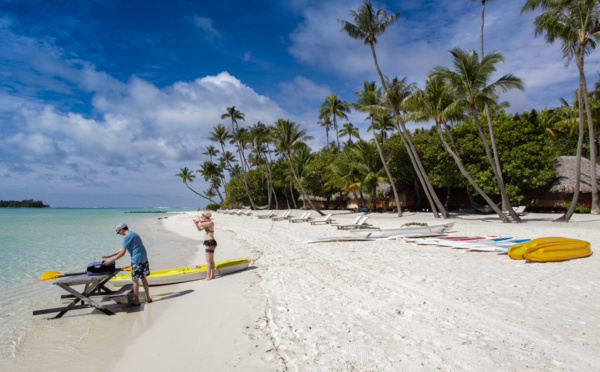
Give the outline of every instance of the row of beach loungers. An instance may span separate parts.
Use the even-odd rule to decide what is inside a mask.
[[[372,225],[367,223],[369,216],[365,215],[358,215],[351,224],[337,224],[333,218],[332,220],[332,214],[328,214],[319,219],[311,218],[312,212],[305,212],[301,217],[295,217],[291,215],[292,211],[288,210],[279,215],[277,211],[271,210],[266,213],[256,216],[259,219],[269,219],[273,221],[281,221],[286,220],[291,223],[295,223],[308,222],[312,225],[330,224],[335,225],[338,229],[343,230],[369,228],[373,228]],[[252,215],[252,210],[248,209],[249,210],[240,209],[242,210],[231,210],[219,211],[219,213],[235,215],[248,216]]]

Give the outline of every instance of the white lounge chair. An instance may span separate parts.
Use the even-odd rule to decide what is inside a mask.
[[[310,221],[311,225],[324,224],[331,224],[335,222],[336,221],[331,218],[332,216],[332,214],[327,214],[323,219]]]
[[[287,219],[292,218],[290,209],[281,216],[277,217],[274,217],[270,218],[274,221],[279,221]]]
[[[245,212],[241,212],[240,215],[245,216],[250,216],[252,214],[252,210],[250,209],[246,210]]]
[[[315,218],[311,217],[312,212],[306,212],[304,215],[299,218],[289,219],[289,223],[307,222]]]
[[[338,229],[342,229],[344,228],[339,226],[347,226],[351,225],[353,226],[357,224],[359,220],[364,216],[362,215],[357,215],[353,221],[352,223],[343,225],[338,225],[337,227]]]
[[[514,211],[517,215],[518,216],[522,216],[526,214],[525,209],[526,211],[526,206],[520,206],[516,207],[512,207]],[[503,213],[508,215],[509,213],[508,211],[504,211]]]
[[[256,216],[260,219],[264,219],[271,218],[275,213],[275,211],[274,210],[270,210],[267,214],[263,215]]]
[[[366,222],[369,218],[369,216],[361,216],[356,220],[357,222],[353,224],[343,225],[337,225],[337,228],[345,230],[350,229],[356,229],[369,228],[373,226],[371,224],[367,224]]]

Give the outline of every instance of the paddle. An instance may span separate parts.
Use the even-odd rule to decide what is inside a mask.
[[[81,275],[86,274],[86,272],[74,273],[69,273],[65,274],[60,272],[54,271],[47,271],[43,273],[42,272],[41,279],[33,280],[36,281],[47,281],[56,279],[60,277],[66,276],[70,276]],[[127,266],[120,268],[120,270],[127,271],[131,271],[131,266]]]

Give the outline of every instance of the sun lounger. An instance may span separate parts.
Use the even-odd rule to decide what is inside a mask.
[[[324,218],[320,220],[316,220],[310,221],[311,225],[324,224],[331,224],[335,222],[332,218],[331,220],[332,214],[327,214]]]
[[[256,216],[260,219],[264,219],[271,218],[275,213],[275,211],[274,210],[270,210],[267,214],[263,215]]]
[[[526,214],[526,211],[525,213],[526,206],[520,206],[516,207],[513,207],[514,212],[518,215],[516,216],[522,216]],[[508,215],[510,213],[507,211],[503,211],[504,214]]]
[[[294,216],[291,216],[291,211],[287,210],[282,216],[270,218],[274,221],[279,221],[291,218]]]
[[[347,230],[348,229],[354,229],[369,228],[373,226],[371,224],[367,224],[366,222],[369,218],[369,216],[363,216],[365,215],[361,216],[359,216],[356,220],[355,218],[355,223],[344,225],[337,225],[337,229]]]
[[[249,209],[246,211],[239,214],[245,216],[250,216],[252,214],[252,210],[250,209]]]
[[[308,212],[299,218],[288,219],[290,223],[307,222],[315,218],[311,217],[312,212]]]

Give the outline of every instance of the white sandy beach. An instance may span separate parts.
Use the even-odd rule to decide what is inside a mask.
[[[595,371],[600,363],[600,255],[564,262],[542,264],[511,260],[508,256],[389,241],[304,244],[307,240],[320,237],[350,235],[330,225],[320,226],[257,219],[258,211],[250,217],[215,214],[217,246],[216,261],[247,256],[253,260],[250,270],[218,278],[211,282],[196,282],[152,289],[156,302],[144,306],[138,314],[128,314],[119,321],[135,324],[135,331],[123,341],[120,356],[113,361],[113,369],[138,368],[149,370],[189,368],[216,371],[511,371]],[[503,224],[493,215],[466,215],[454,217],[455,225],[450,235],[491,235],[524,237],[563,236],[591,241],[594,250],[600,224],[600,216],[575,215],[571,223],[553,223],[554,214],[527,214],[522,224]],[[370,223],[383,229],[408,222],[440,222],[428,214],[407,214],[401,219],[389,214],[370,214]],[[168,229],[191,239],[200,239],[187,214],[171,216],[165,223]],[[351,223],[354,214],[334,215],[337,223]],[[195,264],[204,263],[204,253],[199,251]]]
[[[116,316],[108,317],[94,310],[80,310],[57,320],[38,319],[35,333],[24,342],[17,360],[9,366],[11,371],[69,371],[85,364],[87,371],[139,369],[148,371],[188,369],[210,371],[597,371],[600,364],[600,255],[558,263],[526,263],[495,253],[483,253],[388,240],[305,244],[307,240],[323,237],[351,235],[330,225],[315,226],[257,219],[265,211],[256,211],[251,217],[214,214],[218,245],[215,261],[246,257],[253,261],[248,270],[220,277],[210,282],[201,281],[150,288],[155,301],[138,308],[121,308]],[[522,224],[503,224],[493,215],[459,215],[448,220],[456,222],[449,236],[511,236],[525,238],[560,236],[587,240],[596,251],[600,216],[575,215],[570,223],[552,223],[557,214],[527,214]],[[198,243],[198,254],[177,265],[205,264],[202,238],[191,222],[193,214],[172,214],[157,225],[157,231],[166,229]],[[390,228],[410,222],[440,223],[429,213],[407,214],[399,220],[393,213],[373,214],[368,221],[377,227]],[[356,215],[342,212],[333,218],[339,223],[350,223]],[[296,210],[291,214],[298,217],[304,212]],[[159,253],[155,248],[150,257]]]

